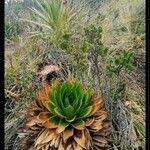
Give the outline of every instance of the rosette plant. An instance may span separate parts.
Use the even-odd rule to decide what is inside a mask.
[[[56,80],[50,85],[45,85],[42,90],[39,91],[36,101],[32,103],[28,109],[26,120],[26,130],[23,132],[26,132],[25,136],[23,139],[24,145],[23,147],[27,149],[46,150],[87,150],[104,149],[108,147],[110,133],[111,129],[110,124],[107,120],[107,113],[102,107],[102,98],[98,96],[89,88],[79,82],[71,80],[67,80],[63,82]]]

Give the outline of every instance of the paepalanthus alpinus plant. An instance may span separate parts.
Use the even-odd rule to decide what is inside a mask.
[[[22,145],[23,149],[48,150],[94,150],[107,149],[109,146],[111,127],[110,123],[107,119],[107,113],[102,106],[102,101],[103,103],[102,97],[96,95],[92,89],[82,84],[76,80],[72,79],[68,79],[61,83],[58,79],[52,81],[50,85],[46,84],[39,92],[37,95],[37,99],[29,105],[27,113],[25,123],[27,128],[24,128],[25,136],[22,140]]]

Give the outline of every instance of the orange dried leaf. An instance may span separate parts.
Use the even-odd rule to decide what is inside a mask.
[[[66,130],[63,132],[63,136],[64,144],[72,135],[73,137],[74,131],[73,129],[72,129],[68,130]]]
[[[38,116],[38,118],[41,122],[42,123],[46,122],[49,118],[48,117],[48,113],[46,112],[41,112]]]
[[[47,121],[43,123],[43,126],[49,129],[59,128],[57,127],[60,126],[55,124],[49,120],[47,120]]]
[[[85,121],[85,126],[89,126],[94,122],[94,118],[87,118]]]
[[[75,134],[73,137],[74,139],[77,143],[78,144],[83,148],[87,149],[86,148],[86,138],[84,132],[85,131],[79,131],[81,132],[77,132],[80,134]]]

